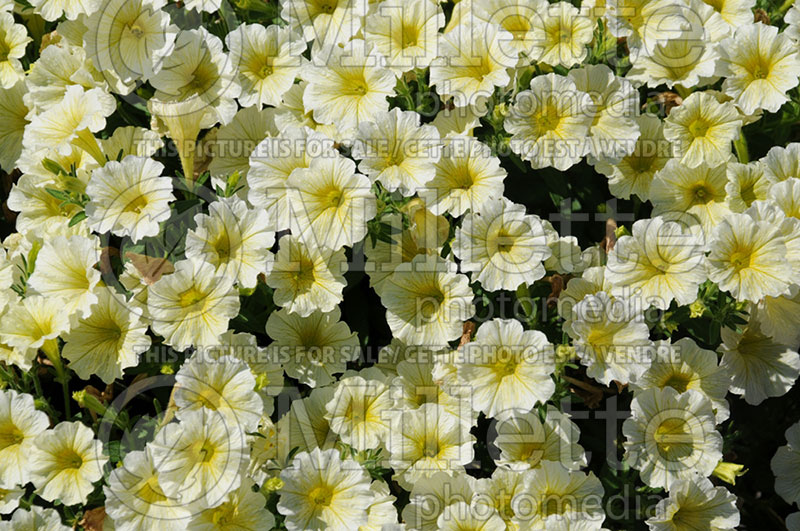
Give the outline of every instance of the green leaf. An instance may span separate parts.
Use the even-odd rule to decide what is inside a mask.
[[[81,211],[74,215],[71,219],[68,225],[70,227],[71,227],[79,223],[87,217],[85,211]]]

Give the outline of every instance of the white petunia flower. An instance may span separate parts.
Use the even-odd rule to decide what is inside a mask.
[[[249,209],[244,201],[234,196],[226,198],[220,198],[210,204],[208,214],[198,213],[195,217],[196,228],[188,231],[186,239],[186,256],[191,259],[210,264],[215,267],[215,274],[228,278],[245,288],[256,287],[258,275],[266,272],[272,257],[269,250],[275,242],[266,211]]]
[[[358,168],[369,177],[371,181],[378,181],[390,191],[399,190],[402,195],[411,196],[426,187],[436,175],[436,165],[439,161],[441,154],[439,149],[440,139],[436,128],[430,125],[420,125],[420,115],[412,111],[402,111],[397,107],[388,112],[377,114],[372,121],[364,122],[359,125],[357,136],[353,146],[353,157],[360,160]]]
[[[506,290],[516,290],[521,284],[531,284],[545,275],[545,269],[542,263],[552,254],[548,246],[543,226],[538,216],[526,215],[524,206],[514,204],[505,197],[499,200],[488,201],[485,208],[479,213],[470,213],[465,216],[461,226],[456,231],[455,240],[452,245],[453,251],[461,261],[461,271],[472,272],[472,281],[479,281],[484,289],[489,291]]]
[[[90,228],[100,234],[110,232],[118,236],[128,236],[134,243],[145,237],[159,235],[160,223],[169,219],[171,212],[169,206],[170,202],[175,200],[171,178],[161,176],[164,168],[162,164],[149,158],[130,154],[120,161],[110,160],[104,167],[94,170],[86,187],[86,193],[90,199],[85,208]]]
[[[711,401],[702,392],[690,390],[680,393],[671,387],[661,389],[653,388],[637,393],[631,404],[632,417],[624,421],[622,429],[626,439],[624,443],[626,461],[640,472],[642,480],[649,486],[670,489],[675,480],[709,476],[722,457],[722,437],[715,429],[715,419]]]

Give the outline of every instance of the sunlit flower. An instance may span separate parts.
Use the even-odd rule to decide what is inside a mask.
[[[429,477],[423,478],[415,482],[411,487],[409,502],[403,509],[402,514],[403,521],[412,528],[422,531],[438,531],[437,520],[447,506],[451,504],[462,502],[468,505],[472,502],[476,485],[476,479],[463,472],[452,473],[440,471],[433,474]]]
[[[149,79],[161,69],[165,57],[172,52],[178,28],[170,23],[170,16],[162,8],[167,4],[166,0],[102,0],[97,10],[85,20],[87,30],[84,36],[86,54],[101,73],[114,91],[120,94],[129,94],[135,87],[137,82]]]
[[[367,177],[356,172],[356,166],[354,162],[343,157],[319,157],[312,160],[308,168],[294,171],[287,182],[289,205],[292,215],[292,233],[309,247],[316,248],[326,248],[336,250],[346,246],[351,246],[363,239],[367,233],[367,224],[376,214],[376,199],[370,188],[370,182]]]
[[[266,209],[275,230],[285,230],[290,228],[293,219],[288,197],[288,180],[295,170],[308,168],[315,157],[329,158],[338,156],[332,140],[323,134],[304,126],[296,127],[287,127],[279,136],[265,138],[255,147],[249,156],[250,169],[247,175],[248,192],[247,196],[248,202],[258,208]]]
[[[279,134],[274,120],[276,109],[269,107],[262,109],[255,105],[238,110],[230,122],[214,130],[203,138],[203,149],[208,151],[212,158],[208,166],[213,186],[225,190],[232,184],[236,195],[242,198],[246,197],[249,191],[246,179],[250,168],[250,156],[260,143],[269,137],[274,137]],[[238,179],[234,181],[232,177],[238,171]]]
[[[420,196],[424,198],[427,206],[433,212],[439,214],[449,213],[455,217],[462,216],[468,209],[474,213],[482,211],[487,203],[494,199],[502,197],[504,189],[503,182],[507,174],[506,170],[501,166],[499,158],[492,154],[491,149],[484,143],[472,137],[459,134],[451,134],[444,138],[440,158],[434,166],[435,174],[423,189],[419,190]]]
[[[651,531],[687,531],[693,529],[707,529],[713,531],[731,531],[738,527],[740,519],[735,496],[724,487],[715,487],[708,479],[695,476],[676,480],[670,485],[668,497],[661,500],[655,507],[655,514],[645,522]]]
[[[163,276],[148,289],[147,309],[152,321],[151,327],[154,332],[164,337],[165,343],[179,350],[184,350],[190,346],[202,346],[217,345],[219,336],[227,330],[229,320],[235,317],[239,310],[239,297],[231,279],[215,275],[214,267],[209,263],[190,260],[183,260],[176,263],[174,273]]]
[[[559,412],[554,406],[548,405],[546,409],[546,417],[543,422],[536,411],[510,410],[499,416],[496,427],[497,437],[493,444],[501,451],[496,463],[517,470],[524,470],[540,467],[544,461],[554,461],[573,471],[587,464],[586,454],[578,443],[580,432],[577,426],[572,422],[567,414]]]
[[[45,242],[37,257],[35,270],[28,281],[29,286],[37,293],[50,298],[63,298],[63,309],[68,315],[76,311],[86,316],[90,313],[90,307],[97,302],[96,287],[100,280],[100,272],[93,268],[100,258],[99,243],[96,238],[89,239],[78,236],[74,236],[70,238],[58,237]]]
[[[582,513],[583,519],[602,521],[604,516],[602,508],[603,487],[598,478],[591,472],[587,474],[576,471],[570,471],[559,463],[545,460],[541,466],[528,472],[525,479],[525,494],[515,504],[514,510],[524,522],[533,529],[540,528],[548,517],[566,515],[572,513]]]
[[[625,156],[618,162],[603,160],[593,161],[598,172],[608,177],[609,190],[616,197],[627,199],[634,194],[643,200],[649,199],[649,193],[655,174],[664,167],[667,162],[672,156],[672,145],[663,136],[663,121],[655,115],[649,114],[643,114],[633,118],[638,126],[640,134],[631,153]]]
[[[725,187],[726,193],[726,200],[732,212],[742,213],[757,200],[764,200],[768,198],[771,185],[775,182],[771,176],[765,172],[763,163],[757,161],[746,164],[728,162],[726,169],[728,181]]]
[[[711,241],[711,252],[708,257],[709,271],[709,279],[717,283],[722,290],[730,291],[731,295],[738,300],[756,302],[767,296],[779,296],[788,293],[791,267],[786,257],[787,251],[784,239],[778,228],[765,221],[759,221],[748,215],[731,213],[714,230]]]
[[[440,470],[455,473],[464,470],[464,465],[472,461],[474,454],[473,447],[474,437],[469,431],[469,426],[464,424],[459,418],[445,411],[440,405],[428,403],[415,410],[405,411],[392,419],[387,445],[391,456],[389,462],[395,473],[394,479],[403,487],[407,489],[417,482],[430,477]]]
[[[231,55],[231,60],[238,68],[238,77],[241,90],[238,100],[243,107],[255,105],[260,108],[265,105],[280,106],[283,96],[292,86],[302,64],[301,54],[305,49],[305,42],[289,29],[274,25],[266,27],[259,24],[243,24],[229,32],[225,39]]]
[[[471,387],[470,397],[473,408],[482,411],[489,417],[495,417],[501,412],[512,409],[528,410],[550,398],[555,389],[554,383],[550,377],[555,368],[552,346],[543,333],[533,330],[523,330],[521,323],[515,320],[496,319],[481,325],[473,341],[462,346],[457,356],[458,376],[463,385]]]
[[[101,0],[32,0],[30,3],[43,18],[48,21],[54,21],[58,19],[63,15],[69,20],[74,20],[83,15],[90,15],[100,7]]]
[[[589,144],[586,140],[593,121],[592,100],[588,94],[579,90],[570,78],[550,73],[542,76],[535,76],[531,81],[529,90],[518,93],[509,113],[504,122],[504,128],[513,135],[510,141],[511,149],[525,160],[529,161],[534,169],[552,166],[559,170],[564,171],[578,162],[588,152]]]
[[[68,331],[70,327],[70,316],[64,310],[64,300],[53,297],[47,297],[39,295],[30,295],[23,299],[11,302],[0,320],[0,339],[2,343],[13,348],[12,359],[13,363],[24,369],[30,368],[31,361],[36,356],[36,350],[42,347],[47,342],[51,343],[61,334]]]
[[[194,516],[186,529],[190,531],[254,531],[258,529],[271,529],[275,523],[275,518],[265,507],[266,499],[261,492],[253,490],[254,482],[248,479],[243,481],[238,489],[229,493],[227,499],[222,505],[202,511]]]
[[[184,363],[176,375],[176,388],[173,399],[178,409],[176,415],[179,420],[190,419],[189,413],[202,408],[219,414],[225,418],[227,422],[238,425],[247,433],[257,430],[263,407],[260,397],[255,393],[255,379],[246,363],[231,356],[223,356],[212,360],[196,354]]]
[[[395,336],[409,344],[433,346],[441,346],[461,336],[463,321],[470,318],[476,312],[472,302],[472,291],[466,276],[455,272],[454,264],[437,257],[430,258],[425,255],[417,255],[410,264],[410,271],[395,270],[382,289],[381,300],[387,311],[386,316],[390,328]]]
[[[67,88],[62,100],[47,110],[35,116],[26,128],[23,137],[23,149],[32,151],[43,150],[52,148],[62,155],[69,155],[73,145],[82,149],[92,156],[99,164],[104,164],[106,160],[93,134],[106,126],[106,118],[116,110],[116,102],[112,96],[103,90],[98,88],[86,91],[82,86],[72,85]]]
[[[371,489],[369,476],[359,464],[352,460],[341,461],[338,450],[325,450],[315,449],[310,452],[302,452],[295,457],[290,466],[281,472],[281,478],[284,482],[277,507],[279,512],[286,516],[285,525],[289,531],[297,531],[311,529],[327,529],[341,531],[351,530],[367,523],[368,519],[367,511],[376,496]]]
[[[645,305],[652,305],[665,311],[674,299],[681,305],[691,304],[697,297],[698,286],[707,279],[706,262],[704,254],[705,242],[696,229],[683,223],[679,220],[674,221],[660,217],[635,221],[632,228],[632,235],[621,236],[608,256],[605,278],[613,287],[611,293],[628,297],[641,297]]]
[[[29,510],[20,509],[15,511],[9,521],[3,522],[7,530],[18,531],[23,531],[43,529],[50,531],[68,531],[73,528],[63,524],[59,513],[55,509],[49,508],[42,508],[32,504]]]
[[[334,395],[326,405],[326,416],[333,431],[338,434],[342,441],[357,450],[377,449],[384,442],[389,431],[389,412],[393,404],[389,388],[381,379],[382,373],[376,369],[365,369],[357,375],[344,377],[336,385]]]
[[[632,467],[638,469],[643,481],[650,486],[670,489],[673,481],[697,476],[708,477],[722,457],[722,437],[715,429],[715,419],[711,401],[702,392],[691,389],[681,393],[669,386],[662,389],[652,388],[636,394],[631,405],[632,416],[623,423],[624,444],[626,451],[625,458]]]
[[[28,43],[32,40],[27,33],[26,27],[21,24],[16,24],[11,13],[4,12],[0,12],[0,50],[2,50],[2,54],[0,54],[0,86],[4,89],[8,89],[12,87],[20,80],[24,79],[24,74],[21,62],[18,60],[25,55],[25,49]]]
[[[303,35],[306,41],[315,40],[317,45],[345,43],[361,29],[361,17],[367,13],[367,0],[281,0],[281,18],[287,21],[294,31]]]
[[[351,140],[361,123],[374,120],[380,112],[388,111],[389,104],[385,97],[393,95],[395,77],[391,71],[381,66],[380,56],[369,44],[360,39],[351,41],[342,47],[334,45],[312,52],[312,62],[301,70],[300,77],[307,82],[303,97],[303,102],[306,109],[313,112],[313,117],[317,122],[325,124],[337,123],[340,139]]]
[[[638,115],[638,94],[631,83],[614,75],[610,67],[602,65],[588,65],[582,68],[571,70],[568,75],[575,84],[578,90],[589,94],[592,100],[592,107],[590,111],[594,116],[589,132],[591,141],[588,155],[595,159],[610,159],[614,161],[633,153],[640,133],[636,119]]]
[[[345,372],[347,362],[356,360],[360,354],[360,345],[356,334],[350,330],[346,323],[340,321],[341,314],[338,306],[334,306],[331,311],[324,313],[318,310],[304,317],[297,313],[292,313],[285,308],[271,313],[266,323],[266,333],[274,341],[268,348],[269,357],[274,361],[280,362],[288,375],[311,387],[322,387],[334,381],[337,373]]]
[[[157,463],[153,456],[152,449],[148,447],[142,451],[133,451],[126,454],[120,466],[111,471],[107,484],[103,489],[106,500],[105,504],[107,515],[113,522],[116,529],[125,530],[142,529],[172,531],[179,531],[185,529],[193,509],[178,497],[169,497],[165,495],[158,481]]]
[[[460,501],[445,507],[437,520],[438,529],[442,531],[502,531],[506,529],[506,524],[495,509],[487,507],[480,509]]]
[[[682,163],[691,168],[695,168],[703,164],[712,167],[726,162],[731,156],[731,143],[739,137],[742,122],[739,114],[732,103],[720,103],[711,95],[699,91],[690,95],[682,104],[671,111],[665,121],[664,136],[675,146],[675,155]]]
[[[333,250],[308,246],[304,241],[295,236],[284,236],[279,243],[279,249],[275,257],[272,269],[266,277],[266,283],[274,289],[273,299],[275,303],[293,313],[297,313],[302,317],[306,317],[315,311],[330,312],[343,298],[342,293],[346,283],[344,277],[347,267],[345,259],[344,248]]]
[[[405,196],[412,196],[417,190],[427,187],[436,174],[436,164],[440,158],[438,130],[430,125],[420,125],[420,115],[415,112],[405,111],[395,108],[388,112],[377,114],[372,121],[360,123],[353,149],[353,157],[360,160],[358,168],[373,181],[377,180],[390,191],[398,190]]]
[[[725,201],[726,196],[725,187],[727,183],[726,168],[724,164],[713,167],[702,164],[695,168],[690,168],[676,159],[670,159],[662,169],[656,173],[649,190],[649,198],[653,205],[653,215],[672,217],[679,213],[683,219],[701,224],[706,243],[710,241],[712,231],[730,211]]]
[[[683,338],[670,345],[668,342],[656,342],[656,354],[652,363],[637,382],[630,384],[636,395],[640,390],[670,387],[681,393],[689,389],[694,389],[704,394],[711,400],[718,424],[729,417],[728,403],[726,397],[730,380],[730,376],[727,369],[719,364],[718,355],[713,351],[702,349],[690,338]]]
[[[175,199],[171,178],[161,176],[164,168],[162,164],[149,158],[129,154],[120,161],[112,160],[103,167],[93,171],[85,191],[90,199],[86,206],[89,227],[100,234],[108,232],[120,236],[129,236],[134,243],[146,236],[155,236],[159,233],[160,223],[167,220],[171,214],[169,203]]]
[[[242,478],[241,473],[248,461],[248,446],[246,436],[237,425],[226,420],[221,414],[201,408],[193,411],[186,411],[181,422],[167,424],[156,435],[154,440],[148,444],[157,473],[158,485],[169,499],[178,499],[184,507],[216,507],[224,503],[228,494],[240,486]]]
[[[36,410],[33,396],[9,389],[0,391],[0,429],[3,435],[0,441],[0,488],[7,490],[12,490],[18,485],[25,485],[30,481],[33,464],[31,460],[36,437],[49,428],[49,420],[44,412]]]
[[[233,196],[219,199],[209,204],[208,214],[198,213],[195,217],[196,228],[188,231],[186,239],[186,256],[191,259],[215,266],[215,275],[226,277],[246,288],[252,288],[256,286],[258,275],[266,272],[272,257],[269,250],[274,243],[274,234],[269,228],[267,211],[250,209],[244,201]]]
[[[793,346],[784,345],[765,335],[757,321],[751,318],[745,329],[740,332],[725,328],[721,329],[722,345],[718,348],[722,355],[721,366],[727,370],[730,375],[730,392],[743,397],[748,404],[757,405],[769,397],[782,396],[789,391],[800,374],[800,356]]]
[[[44,431],[37,436],[35,440],[30,463],[31,480],[37,488],[37,494],[47,501],[59,500],[65,505],[72,505],[86,502],[89,495],[94,489],[92,484],[102,478],[104,466],[109,459],[104,452],[102,443],[94,438],[94,431],[80,422],[61,422],[52,429]]]
[[[153,99],[163,102],[190,102],[197,99],[194,109],[204,105],[217,121],[228,124],[238,109],[234,100],[240,93],[240,87],[237,82],[235,66],[230,59],[229,55],[223,52],[223,43],[218,37],[207,31],[203,26],[197,29],[182,30],[177,37],[173,52],[164,57],[162,68],[148,80],[156,90]],[[184,168],[188,176],[190,169]],[[190,138],[192,142],[197,138]]]
[[[720,43],[719,49],[721,56],[718,74],[726,78],[721,89],[733,98],[736,104],[747,114],[751,114],[760,109],[775,113],[789,98],[786,93],[800,83],[796,74],[800,68],[800,57],[788,36],[778,33],[778,28],[759,23],[738,26],[734,35]]]
[[[461,261],[461,271],[473,272],[472,281],[479,281],[484,289],[491,291],[503,289],[513,291],[522,284],[531,284],[545,275],[545,269],[542,263],[552,253],[547,245],[543,226],[538,216],[526,215],[524,206],[515,204],[505,198],[488,202],[482,211],[467,214],[456,234],[452,247],[455,254]]]
[[[378,4],[377,11],[369,17],[369,21],[365,26],[365,40],[374,45],[376,50],[387,58],[387,67],[398,74],[417,68],[427,68],[437,55],[438,32],[445,22],[445,17],[438,3],[422,0],[405,1],[401,0],[387,0]]]
[[[593,295],[588,295],[573,308],[573,320],[565,329],[574,340],[574,346],[582,364],[587,367],[587,375],[604,384],[610,384],[613,379],[623,383],[634,381],[649,367],[652,348],[649,338],[649,330],[641,313],[624,301],[612,299],[603,291]]]
[[[530,54],[531,59],[537,62],[555,66],[559,65],[569,67],[582,62],[588,54],[588,46],[593,38],[594,22],[591,18],[581,15],[578,8],[567,2],[556,2],[554,3],[540,3],[536,14],[532,19],[531,35],[533,44]]]
[[[111,288],[103,286],[96,290],[97,302],[91,309],[91,314],[79,319],[64,338],[63,357],[70,361],[69,367],[83,379],[88,380],[91,375],[97,375],[107,384],[122,376],[124,369],[137,365],[140,353],[150,348],[151,340],[147,333],[147,324],[141,321],[138,313],[130,310],[123,295],[117,293]]]
[[[506,85],[510,79],[507,69],[517,65],[517,51],[501,44],[512,41],[512,35],[495,24],[486,24],[476,20],[462,24],[445,34],[440,43],[437,58],[430,67],[430,83],[444,99],[452,98],[456,107],[474,107],[490,97],[496,87]]]

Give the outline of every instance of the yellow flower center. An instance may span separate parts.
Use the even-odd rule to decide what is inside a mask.
[[[143,209],[147,206],[148,202],[146,196],[140,195],[134,199],[127,203],[124,208],[124,212],[133,212],[137,214],[141,213]]]
[[[4,42],[0,40],[0,62],[4,62],[7,60],[10,53],[10,47]]]
[[[309,498],[312,504],[318,507],[326,507],[330,505],[333,497],[333,491],[328,485],[323,485],[312,489],[309,493]]]
[[[515,374],[518,366],[517,360],[513,353],[504,348],[500,348],[497,353],[497,357],[498,361],[495,365],[495,371],[501,378]]]
[[[342,190],[338,188],[332,188],[324,194],[325,199],[323,203],[328,204],[330,208],[334,208],[338,209],[340,207],[344,197]]]
[[[685,420],[681,418],[668,418],[659,425],[654,434],[654,439],[659,452],[666,460],[675,460],[690,455],[692,451],[692,437],[688,430],[688,426]]]
[[[423,455],[430,458],[434,458],[438,456],[441,450],[438,439],[426,439],[423,450]]]
[[[404,48],[418,45],[417,44],[419,39],[419,28],[416,26],[412,26],[403,24],[401,32],[401,47]]]
[[[206,295],[194,286],[192,286],[181,294],[179,299],[179,303],[181,307],[186,308],[190,307],[204,300]]]
[[[475,179],[471,169],[467,166],[460,166],[451,173],[449,177],[452,183],[451,188],[456,189],[468,190],[473,186]]]
[[[306,258],[301,258],[296,272],[294,272],[294,283],[299,291],[305,291],[311,288],[315,282],[315,270],[314,263],[310,260]]]
[[[540,135],[556,130],[558,128],[561,121],[561,117],[556,107],[552,105],[547,105],[544,109],[537,114],[535,119],[539,129]]]
[[[705,184],[701,184],[694,187],[691,194],[692,198],[692,204],[705,204],[713,200],[714,195],[712,190],[708,188]]]
[[[24,434],[17,426],[9,422],[0,427],[0,451],[14,445],[20,444],[24,439]]]
[[[418,300],[420,301],[419,308],[420,313],[425,320],[429,320],[438,312],[441,305],[445,299],[445,295],[438,286],[431,286],[427,292],[420,294],[420,298]]]
[[[56,459],[59,467],[63,469],[79,469],[83,463],[83,458],[73,449],[69,448],[63,450],[57,454]]]
[[[751,73],[754,79],[766,79],[769,75],[769,67],[766,65],[760,63],[754,66]]]
[[[531,22],[525,17],[521,15],[511,15],[503,20],[502,23],[503,28],[511,33],[516,40],[523,40],[531,28]]]
[[[229,525],[233,525],[234,528],[239,526],[235,525],[239,513],[238,506],[234,503],[225,503],[214,510],[211,519],[213,523],[217,524],[218,527],[223,528]]]
[[[167,500],[167,499],[160,487],[156,476],[154,475],[147,479],[136,494],[137,498],[149,504],[162,503]]]
[[[144,36],[145,32],[138,24],[134,24],[128,27],[130,34],[139,39]]]
[[[498,253],[499,252],[509,253],[514,247],[515,238],[502,230],[497,236],[496,240]]]
[[[221,263],[229,260],[232,254],[232,249],[231,240],[227,234],[223,233],[218,240],[214,243],[214,249]]]
[[[366,82],[362,79],[358,80],[353,80],[350,85],[350,94],[354,96],[365,96],[368,91],[368,87]]]
[[[681,373],[675,373],[668,376],[663,383],[661,387],[670,387],[676,390],[681,393],[685,392],[688,388],[693,379],[692,375],[685,374]]]
[[[730,264],[737,272],[750,266],[751,254],[745,250],[739,250],[734,252],[730,256]]]
[[[261,67],[258,71],[258,76],[262,79],[264,79],[273,74],[274,70],[271,64],[265,64],[261,66]]]
[[[691,123],[689,127],[689,130],[693,137],[697,138],[705,136],[710,128],[710,124],[706,120],[698,119]]]
[[[213,458],[216,452],[216,450],[209,441],[205,441],[200,448],[198,457],[202,463],[209,463]]]

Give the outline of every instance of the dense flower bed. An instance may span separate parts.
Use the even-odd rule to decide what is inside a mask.
[[[800,415],[795,386],[800,364],[800,0],[627,0],[621,1],[453,0],[237,0],[0,0],[0,166],[4,205],[0,289],[0,529],[235,530],[692,530],[800,528]]]

